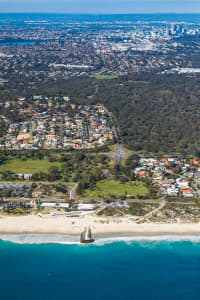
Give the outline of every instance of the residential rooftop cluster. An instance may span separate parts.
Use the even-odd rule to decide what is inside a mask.
[[[69,97],[50,97],[35,96],[28,98],[18,98],[15,102],[15,111],[18,116],[20,116],[20,120],[12,121],[4,116],[7,126],[7,130],[5,134],[0,140],[0,148],[13,149],[19,150],[22,149],[71,149],[69,148],[82,149],[93,148],[99,145],[103,145],[109,141],[113,142],[114,134],[112,120],[105,109],[101,104],[93,105],[78,105],[71,103]],[[8,101],[4,104],[7,110],[11,109],[13,103]]]
[[[160,196],[165,197],[167,196],[172,197],[183,197],[190,198],[194,197],[199,196],[198,188],[198,184],[200,176],[200,161],[194,160],[187,161],[186,159],[174,158],[164,158],[160,159],[152,158],[140,158],[140,166],[135,169],[135,174],[140,177],[145,178],[149,178],[155,185],[159,186],[160,192]]]
[[[13,79],[18,80],[23,76],[23,80],[27,79],[27,87],[33,87],[36,82],[53,81],[61,78],[65,79],[76,76],[97,75],[127,75],[137,72],[154,69],[169,69],[179,67],[186,67],[191,63],[190,59],[191,51],[198,54],[200,46],[198,40],[190,46],[190,43],[186,44],[179,38],[186,38],[189,36],[195,36],[199,34],[200,29],[198,24],[157,22],[153,23],[149,22],[119,22],[115,23],[103,22],[94,23],[86,22],[82,23],[74,22],[59,22],[59,19],[56,25],[50,21],[41,22],[29,22],[13,23],[8,25],[0,24],[0,85],[4,85],[9,81],[11,84]]]

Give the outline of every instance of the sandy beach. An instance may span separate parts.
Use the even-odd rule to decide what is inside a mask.
[[[161,224],[151,223],[137,224],[130,220],[125,218],[107,218],[90,216],[80,217],[67,217],[63,216],[53,217],[41,217],[33,215],[29,216],[11,216],[1,216],[0,221],[0,233],[12,233],[18,234],[27,233],[58,234],[80,234],[86,225],[90,225],[93,233],[95,234],[100,233],[122,233],[124,232],[153,234],[166,233],[180,234],[191,233],[200,233],[200,223],[196,224]]]

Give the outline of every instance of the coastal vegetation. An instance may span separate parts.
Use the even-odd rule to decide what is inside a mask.
[[[140,203],[131,203],[129,206],[129,208],[122,208],[108,207],[102,210],[97,214],[100,216],[122,216],[126,215],[139,216],[143,216],[148,213],[155,209],[159,206],[159,204],[153,203],[146,203],[142,202]]]
[[[163,209],[156,214],[151,217],[150,221],[152,222],[173,223],[183,223],[185,224],[190,223],[199,223],[200,221],[200,205],[195,203],[188,204],[168,203]]]

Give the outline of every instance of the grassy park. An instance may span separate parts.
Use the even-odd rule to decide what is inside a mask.
[[[131,182],[123,183],[123,184],[116,181],[110,180],[105,180],[96,184],[95,188],[93,190],[89,189],[85,191],[84,195],[84,199],[100,199],[98,200],[109,198],[112,196],[117,197],[119,197],[126,194],[128,195],[135,196],[136,198],[137,195],[141,196],[145,196],[149,193],[144,183],[140,182]]]
[[[10,171],[17,174],[20,173],[31,173],[42,172],[46,172],[49,167],[54,166],[60,167],[61,164],[58,162],[49,162],[48,159],[39,160],[35,159],[34,160],[30,159],[23,161],[25,160],[17,159],[12,159],[5,161],[0,167],[0,171]]]

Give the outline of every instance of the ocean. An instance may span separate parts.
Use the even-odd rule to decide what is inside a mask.
[[[178,22],[199,23],[200,21],[200,13],[165,13],[143,14],[72,14],[62,13],[64,14],[58,13],[0,13],[0,24],[14,24],[20,25],[28,22],[32,24],[39,22],[41,24],[56,23],[62,23],[62,22],[66,23],[81,22],[79,23],[86,22],[119,22],[153,22],[157,23],[164,22]]]
[[[0,40],[0,46],[16,46],[14,45],[19,46],[25,46],[30,45],[30,46],[34,45],[34,42],[29,41],[21,42],[18,41],[14,42],[1,42]]]
[[[186,236],[173,236],[169,235],[151,236],[132,236],[128,235],[96,236],[96,243],[89,245],[79,245],[77,237],[49,235],[0,235],[0,299],[5,300],[9,299],[22,300],[62,300],[76,300],[80,299],[95,300],[109,299],[122,300],[146,299],[150,300],[183,299],[200,299],[200,235]]]

